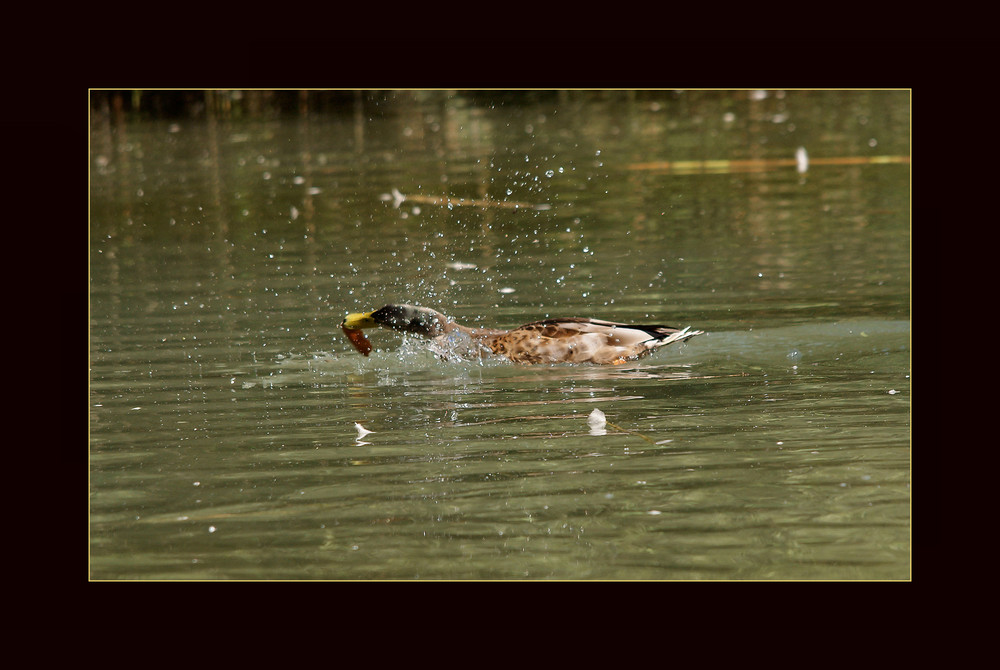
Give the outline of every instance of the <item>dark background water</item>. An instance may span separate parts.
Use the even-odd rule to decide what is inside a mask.
[[[910,240],[909,93],[905,91],[479,92],[403,91],[395,92],[191,92],[173,108],[147,95],[95,92],[91,121],[90,315],[91,578],[412,579],[909,579],[910,525]],[[418,302],[476,325],[513,326],[545,316],[571,315],[694,326],[709,333],[623,369],[441,363],[415,343],[388,332],[369,334],[378,351],[363,359],[336,328],[343,315],[390,301]],[[598,406],[617,428],[592,436],[585,417]],[[795,167],[800,147],[810,159],[806,172]],[[355,423],[374,431],[360,439]]]

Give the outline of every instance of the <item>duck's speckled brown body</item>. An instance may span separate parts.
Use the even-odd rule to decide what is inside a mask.
[[[346,333],[367,328],[383,327],[434,339],[440,350],[466,358],[492,354],[521,364],[564,363],[618,364],[637,359],[661,347],[693,337],[704,332],[657,325],[631,325],[586,318],[569,318],[549,319],[526,324],[512,330],[473,328],[462,326],[431,308],[389,304],[376,311],[349,315],[341,325]],[[357,347],[361,337],[350,337],[357,349],[366,355],[368,347]]]

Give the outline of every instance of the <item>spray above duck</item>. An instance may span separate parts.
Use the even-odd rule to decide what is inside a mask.
[[[634,325],[577,317],[548,319],[532,322],[510,330],[466,327],[430,308],[401,304],[388,304],[378,310],[349,314],[341,324],[342,330],[359,352],[367,356],[372,347],[363,331],[379,327],[432,339],[440,351],[464,358],[494,356],[522,364],[588,363],[601,365],[620,364],[638,359],[666,346],[704,333],[700,330],[682,329],[659,325]]]

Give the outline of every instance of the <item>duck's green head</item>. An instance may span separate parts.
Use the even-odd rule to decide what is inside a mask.
[[[418,306],[389,304],[375,311],[349,314],[342,323],[342,327],[349,329],[367,329],[377,327],[382,327],[404,332],[421,335],[427,337],[435,337],[443,333],[447,324],[446,317],[432,309]]]

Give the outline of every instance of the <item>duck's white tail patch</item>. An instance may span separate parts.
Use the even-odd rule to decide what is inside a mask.
[[[653,349],[668,345],[675,342],[680,342],[698,335],[704,334],[704,331],[696,330],[692,331],[690,327],[685,328],[662,339],[656,340],[651,340],[646,343],[647,348]]]

